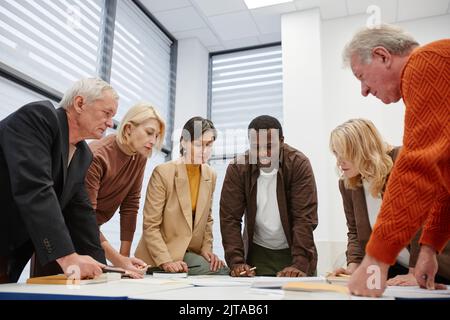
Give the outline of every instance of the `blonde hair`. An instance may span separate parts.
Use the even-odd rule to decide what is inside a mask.
[[[387,177],[393,166],[393,162],[388,153],[393,149],[390,145],[384,142],[379,132],[371,121],[364,119],[351,119],[340,125],[331,132],[330,141],[330,149],[336,155],[352,163],[360,174],[351,178],[341,177],[344,181],[345,188],[354,189],[362,185],[362,176],[370,181],[369,190],[372,196],[379,197],[383,192]]]
[[[119,143],[127,145],[129,144],[128,137],[126,133],[125,128],[129,125],[139,126],[146,121],[150,119],[155,119],[159,122],[160,126],[160,133],[156,145],[157,149],[160,150],[164,142],[165,130],[165,122],[158,112],[153,106],[148,103],[144,102],[140,102],[135,105],[129,109],[123,118],[118,128],[117,133],[117,139]]]
[[[350,42],[346,46],[343,52],[343,61],[345,66],[349,66],[351,58],[354,54],[358,54],[361,60],[365,64],[371,63],[372,51],[375,47],[382,46],[392,54],[398,55],[402,56],[409,53],[413,48],[419,45],[419,44],[413,37],[397,26],[386,24],[382,24],[371,28],[366,27],[358,31]]]
[[[116,101],[119,99],[117,92],[113,89],[111,85],[103,80],[98,78],[86,78],[78,81],[73,84],[71,88],[66,91],[60,103],[60,106],[65,109],[67,109],[74,104],[74,100],[77,96],[81,96],[85,98],[87,103],[90,103],[102,98],[104,91],[111,90]]]

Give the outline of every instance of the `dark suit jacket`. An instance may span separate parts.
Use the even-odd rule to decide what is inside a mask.
[[[281,221],[291,252],[293,260],[292,265],[309,275],[315,275],[317,263],[317,253],[313,237],[313,231],[318,224],[317,211],[317,195],[314,175],[309,160],[304,154],[284,143],[280,150],[280,164],[277,176],[277,197]],[[248,164],[248,153],[242,162],[236,159],[228,166],[222,190],[220,204],[220,223],[222,238],[227,264],[231,267],[236,264],[245,263],[252,246],[254,229],[256,217],[257,180],[260,172],[256,164]],[[244,239],[241,235],[241,221],[245,213],[245,220]]]
[[[99,241],[99,233],[94,212],[90,204],[84,185],[84,178],[93,156],[84,140],[78,143],[76,151],[68,169],[68,123],[65,109],[55,109],[50,101],[41,101],[27,104],[0,122],[0,256],[6,257],[14,255],[16,250],[31,240],[39,262],[45,265],[61,257],[72,253],[87,254],[101,262],[105,262],[105,257]]]
[[[346,255],[347,257],[347,263],[360,263],[365,255],[365,248],[369,240],[372,230],[370,225],[366,200],[363,186],[353,189],[346,189],[344,185],[344,180],[339,180],[339,187],[342,197],[347,223],[348,231],[347,235],[348,239]],[[450,280],[450,245],[447,245],[442,254],[438,256],[439,264],[439,268],[438,275]],[[410,253],[409,267],[414,267],[416,263],[420,249],[419,242],[421,231],[420,229],[407,248]],[[395,162],[401,149],[400,147],[395,147],[390,153],[391,159]]]

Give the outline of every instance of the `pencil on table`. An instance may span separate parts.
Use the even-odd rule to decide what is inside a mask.
[[[240,274],[238,275],[243,275],[248,272],[246,271],[248,270],[244,271],[240,272]],[[256,269],[256,267],[253,267],[249,269],[248,271],[252,271]]]

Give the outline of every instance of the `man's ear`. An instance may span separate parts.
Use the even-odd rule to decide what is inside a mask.
[[[282,137],[281,136],[280,141],[281,144],[284,143],[284,137]]]
[[[390,68],[392,63],[392,56],[390,52],[385,48],[381,46],[379,46],[372,49],[372,59],[378,60],[384,64],[385,64],[387,68]]]
[[[74,99],[73,107],[77,113],[81,113],[83,111],[84,99],[82,96],[76,96]]]

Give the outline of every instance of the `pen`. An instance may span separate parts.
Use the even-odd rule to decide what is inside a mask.
[[[243,271],[238,274],[240,275],[245,275],[243,274],[247,273],[247,271]],[[248,270],[248,271],[252,271],[256,269],[256,267],[253,267]]]
[[[162,269],[163,268],[157,267],[151,267],[153,268],[148,268],[147,270],[147,274],[153,274],[154,272],[165,273],[170,273],[172,272],[167,272]],[[200,267],[202,265],[192,265],[188,266],[188,270],[190,268]]]
[[[104,274],[105,273],[117,273],[124,274],[127,272],[124,269],[116,267],[110,266],[106,266],[102,268]]]

